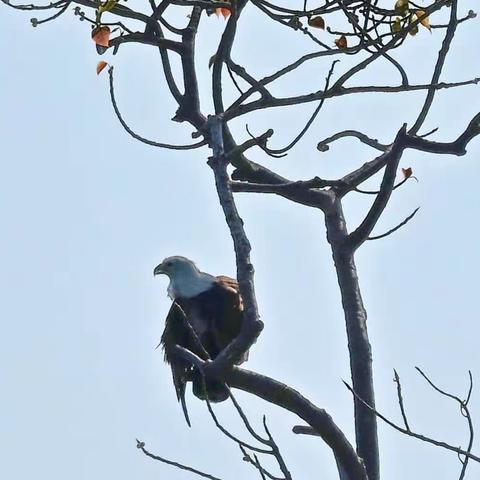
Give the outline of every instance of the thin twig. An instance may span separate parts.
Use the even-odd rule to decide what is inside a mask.
[[[111,66],[108,71],[109,72],[110,88],[110,96],[112,105],[114,109],[116,115],[120,123],[125,130],[134,138],[146,144],[153,146],[167,149],[178,150],[189,150],[199,148],[207,144],[206,140],[202,140],[196,143],[188,145],[175,145],[163,143],[158,142],[147,139],[135,133],[127,124],[124,120],[119,109],[116,101],[114,89],[113,72],[113,66]]]
[[[259,453],[268,454],[272,454],[272,451],[269,449],[263,449],[249,444],[241,440],[234,435],[221,425],[217,418],[215,413],[209,400],[208,395],[206,395],[205,398],[208,410],[217,428],[227,437],[237,443],[240,447],[247,448],[255,452]],[[205,377],[202,375],[203,380],[205,389],[206,389]]]
[[[37,26],[54,20],[61,16],[63,14],[67,11],[71,3],[72,2],[68,1],[65,4],[58,12],[51,16],[43,19],[41,20],[34,18],[30,19],[33,26]]]
[[[358,193],[370,195],[376,195],[380,193],[380,191],[375,191],[363,190],[358,188],[354,188],[353,190]],[[405,178],[397,184],[394,186],[392,190],[395,190],[400,187],[405,183],[411,178],[417,180],[418,183],[418,181],[417,177],[411,176]]]
[[[396,383],[397,387],[397,393],[398,401],[403,419],[404,420],[405,428],[410,432],[410,428],[408,423],[407,416],[405,411],[403,398],[402,393],[402,389],[401,385],[400,378],[396,370],[394,368],[394,382]]]
[[[222,480],[220,478],[180,463],[166,459],[157,455],[150,453],[145,447],[145,443],[140,441],[137,438],[137,448],[141,450],[145,455],[153,459],[161,462],[175,467],[179,469],[184,470],[199,476],[211,480]]]
[[[384,238],[397,231],[398,230],[410,221],[416,214],[419,211],[420,207],[417,207],[413,212],[400,223],[396,226],[383,234],[376,236],[370,236],[366,239],[369,240],[376,240]]]
[[[362,133],[354,130],[344,130],[346,131],[339,132],[325,139],[317,144],[317,149],[321,152],[325,152],[329,150],[329,144],[339,139],[347,137],[355,137],[363,143],[373,148],[381,151],[385,151],[388,147],[388,145],[380,144],[377,139],[373,139]]]
[[[437,386],[419,367],[415,367],[416,369],[432,388],[437,392],[444,396],[453,400],[459,404],[461,414],[467,421],[469,432],[469,439],[466,453],[470,454],[473,447],[474,437],[474,430],[473,421],[468,407],[468,403],[473,389],[473,378],[470,370],[469,373],[469,388],[467,398],[468,399],[464,400],[457,396],[449,393]],[[470,457],[465,454],[464,460],[459,457],[462,464],[459,480],[464,480]]]
[[[288,151],[292,148],[298,143],[308,130],[313,123],[315,119],[319,113],[325,101],[326,97],[323,97],[304,127],[296,137],[286,146],[282,148],[278,149],[272,149],[266,148],[268,153],[277,155],[282,154]],[[335,66],[340,60],[334,60],[326,77],[324,91],[327,92],[329,88],[331,78],[334,72]]]
[[[245,448],[240,445],[238,445],[243,455],[243,460],[248,463],[254,466],[259,472],[263,480],[266,476],[271,480],[284,480],[283,478],[277,477],[272,474],[264,468],[261,465],[256,455],[252,456],[247,452]]]
[[[229,387],[229,396],[232,402],[247,430],[255,439],[264,445],[271,447],[269,440],[265,439],[256,432],[251,425],[246,415],[238,402],[233,394],[233,393]]]
[[[377,410],[366,403],[363,399],[359,397],[350,385],[345,381],[343,382],[349,391],[366,407],[387,424],[399,432],[422,441],[457,453],[465,456],[475,461],[480,463],[480,457],[458,447],[456,447],[445,442],[439,441],[434,439],[414,432],[398,425],[384,416]]]
[[[440,50],[438,56],[433,75],[430,83],[432,85],[428,90],[423,106],[414,124],[409,131],[410,134],[416,134],[424,123],[432,105],[437,90],[432,86],[438,83],[449,51],[452,40],[453,40],[458,23],[457,18],[457,10],[458,0],[451,0],[450,14],[450,18],[447,30]]]
[[[267,425],[265,414],[263,417],[263,423],[264,429],[269,439],[273,453],[275,457],[284,476],[285,480],[292,480],[291,474],[281,453]]]

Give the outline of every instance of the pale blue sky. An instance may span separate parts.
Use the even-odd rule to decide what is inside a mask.
[[[193,428],[188,430],[176,401],[169,372],[156,346],[169,305],[166,279],[152,279],[152,269],[165,255],[182,254],[194,259],[203,270],[216,274],[235,274],[232,244],[216,199],[211,172],[205,163],[208,149],[182,153],[159,150],[134,141],[119,126],[109,102],[106,74],[95,77],[97,57],[88,26],[69,16],[33,30],[28,17],[2,6],[0,41],[2,48],[0,132],[1,183],[0,202],[2,267],[0,271],[2,343],[0,351],[1,386],[0,475],[9,480],[178,479],[190,476],[144,457],[135,447],[136,436],[146,442],[151,451],[231,480],[254,478],[256,474],[244,463],[237,449],[213,427],[204,404],[188,396]],[[475,140],[464,158],[406,152],[401,166],[412,166],[418,179],[397,190],[377,230],[380,234],[421,205],[415,220],[390,238],[362,246],[357,257],[373,348],[378,408],[399,420],[392,374],[393,367],[402,375],[406,405],[415,429],[464,447],[468,430],[455,405],[432,393],[414,371],[415,364],[424,368],[442,387],[464,395],[469,367],[480,383],[478,307],[479,163],[480,143]],[[253,246],[259,307],[266,328],[251,352],[248,367],[289,383],[329,412],[353,442],[351,397],[340,381],[349,378],[343,318],[321,213],[273,197],[242,194],[236,198]],[[315,151],[317,141],[340,129],[358,128],[387,144],[403,122],[413,122],[424,94],[394,96],[351,96],[328,102],[305,141],[285,159],[265,159],[256,151],[251,157],[292,178],[338,177],[376,154],[353,141],[340,141],[325,155]],[[175,111],[162,78],[157,54],[144,46],[124,45],[114,59],[119,106],[135,130],[157,141],[190,142],[190,128],[169,122]],[[456,456],[405,438],[380,424],[383,478],[455,480],[461,468]],[[336,479],[331,453],[319,439],[295,437],[290,431],[296,417],[247,396],[237,395],[257,424],[264,412],[296,478]],[[315,51],[302,35],[276,36],[279,30],[264,27],[252,6],[247,9],[240,29],[236,58],[259,77],[306,51]],[[424,129],[440,126],[436,139],[453,140],[480,107],[478,86],[461,90],[441,92]],[[462,80],[478,76],[479,21],[461,25],[446,68],[445,80]],[[295,135],[314,105],[284,111],[278,110],[247,118],[255,133],[274,127],[273,148],[282,147]],[[410,67],[413,81],[427,82],[442,36],[423,30],[396,55]],[[208,96],[207,64],[224,23],[214,17],[203,20],[198,53],[203,95]],[[273,91],[284,95],[322,88],[329,64],[307,67]],[[385,63],[363,72],[358,82],[377,84],[398,79]],[[346,205],[350,228],[358,224],[371,199],[351,195]],[[223,421],[240,433],[240,425],[228,406],[217,407]],[[472,398],[472,411],[480,419],[479,390]],[[246,138],[243,119],[233,126],[239,138]],[[473,465],[467,479],[479,478],[480,467]],[[461,10],[466,13],[477,2],[462,0]],[[349,59],[342,59],[337,72],[347,69]],[[211,113],[211,104],[206,100],[202,111]]]

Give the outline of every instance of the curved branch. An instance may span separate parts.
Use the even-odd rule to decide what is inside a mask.
[[[222,72],[223,64],[231,57],[231,50],[235,39],[238,19],[243,9],[247,2],[247,0],[241,0],[234,3],[234,8],[231,14],[226,27],[224,31],[214,58],[212,73],[212,93],[215,111],[216,115],[224,113],[224,108],[222,92]]]
[[[63,5],[67,0],[60,0],[56,2],[51,3],[47,5],[23,4],[13,4],[8,0],[0,0],[4,4],[9,7],[18,10],[28,11],[47,10],[54,9],[59,7]]]
[[[407,148],[418,150],[430,153],[443,154],[451,154],[461,156],[466,153],[466,148],[470,141],[472,140],[480,134],[480,113],[479,113],[473,117],[464,131],[457,139],[452,142],[441,142],[431,141],[424,138],[411,135],[408,135],[407,140]]]
[[[124,43],[137,43],[155,46],[164,49],[171,50],[182,55],[183,51],[183,45],[179,42],[163,38],[159,38],[153,35],[148,35],[144,33],[138,32],[134,32],[127,35],[121,35],[111,39],[109,43],[109,47],[119,48],[117,47]]]
[[[196,143],[188,145],[177,145],[162,143],[150,140],[140,136],[133,131],[128,125],[123,118],[119,109],[116,101],[114,89],[113,74],[113,65],[108,70],[109,74],[110,96],[112,105],[114,109],[116,115],[120,123],[125,130],[134,138],[139,141],[148,145],[167,149],[178,150],[189,150],[199,148],[207,144],[206,140],[202,140]]]
[[[469,432],[469,440],[466,452],[470,454],[473,447],[474,435],[474,430],[472,418],[469,410],[468,405],[473,387],[473,378],[470,370],[469,373],[469,380],[470,384],[467,399],[463,400],[457,396],[449,393],[435,385],[431,379],[418,367],[414,367],[434,390],[442,395],[455,401],[459,404],[461,414],[467,421]],[[461,459],[462,467],[459,479],[460,480],[464,478],[470,457],[466,455],[464,460]]]
[[[141,450],[145,455],[153,459],[161,462],[189,472],[204,478],[211,480],[222,480],[219,478],[214,476],[183,464],[173,461],[164,458],[153,454],[145,448],[145,443],[137,440],[137,448]]]
[[[249,454],[245,448],[240,445],[238,445],[243,455],[243,460],[252,465],[257,469],[261,476],[262,480],[267,480],[268,477],[271,480],[286,480],[283,478],[277,477],[272,474],[262,466],[257,456],[254,453],[253,457]]]
[[[273,454],[278,462],[280,469],[284,475],[284,480],[293,480],[290,471],[289,471],[285,461],[282,456],[280,450],[273,437],[267,425],[265,414],[263,417],[263,423],[264,429],[268,437],[270,446],[271,446]]]
[[[243,390],[296,414],[312,427],[330,447],[348,475],[348,480],[367,480],[365,469],[362,462],[340,428],[336,425],[330,415],[324,410],[317,407],[304,397],[297,391],[290,387],[269,377],[237,367],[234,367],[227,377],[228,384],[232,387]]]
[[[388,153],[388,157],[387,164],[381,186],[380,191],[366,216],[358,228],[349,235],[347,240],[353,249],[355,249],[368,238],[373,229],[384,210],[387,204],[393,189],[397,168],[405,147],[406,123],[399,132]]]
[[[396,226],[395,227],[380,235],[374,236],[370,236],[366,239],[368,240],[376,240],[384,238],[395,232],[408,223],[416,214],[419,211],[420,207],[417,207],[412,213]]]
[[[323,97],[320,102],[318,106],[317,106],[304,127],[300,132],[288,145],[283,148],[278,149],[274,149],[266,148],[267,153],[277,155],[282,154],[286,152],[292,148],[298,143],[308,130],[313,123],[321,109],[325,101],[325,97]],[[326,78],[325,84],[324,91],[327,92],[329,87],[330,81],[333,74],[336,63],[340,60],[335,60],[332,64]]]
[[[362,133],[358,131],[352,130],[344,130],[346,131],[339,132],[324,139],[317,144],[317,149],[321,152],[325,152],[329,150],[329,144],[339,139],[347,137],[355,137],[363,143],[373,148],[381,151],[385,151],[389,146],[384,144],[379,143],[377,139],[373,139]]]
[[[242,448],[248,448],[248,449],[258,453],[268,454],[272,454],[272,450],[268,449],[261,448],[251,445],[244,441],[238,438],[221,425],[211,405],[211,404],[207,394],[205,398],[208,410],[216,427],[228,438],[238,444]],[[204,387],[205,391],[206,389],[205,385]]]
[[[109,13],[120,16],[120,17],[129,18],[147,23],[151,21],[149,16],[131,9],[122,4],[117,3],[112,9]],[[72,0],[72,3],[74,3],[95,9],[97,9],[101,5],[102,1],[86,0]]]
[[[457,8],[458,0],[452,0],[451,7],[450,19],[443,43],[438,55],[438,56],[431,82],[432,85],[438,83],[441,75],[446,58],[458,24],[457,17]],[[433,102],[436,91],[434,88],[429,88],[424,104],[413,126],[409,131],[410,134],[416,134],[423,124],[427,116]]]
[[[395,185],[394,186],[392,190],[396,190],[397,189],[406,183],[406,182],[411,179],[415,179],[418,183],[418,181],[417,177],[413,176],[414,175],[406,177],[405,178]],[[375,191],[365,190],[357,188],[353,190],[358,193],[369,195],[376,195],[380,193],[380,191]]]
[[[60,8],[60,6],[59,5],[60,10],[56,13],[48,17],[41,20],[34,18],[31,19],[32,26],[37,26],[54,20],[59,17],[67,11],[71,3],[70,1],[67,1],[64,6]]]
[[[371,407],[358,396],[354,391],[351,386],[344,382],[345,385],[352,394],[379,418],[392,428],[406,435],[447,450],[452,451],[469,458],[472,460],[480,463],[480,457],[466,450],[456,447],[445,442],[436,440],[414,432],[398,425],[384,416],[374,408]]]
[[[431,153],[446,154],[451,154],[461,156],[465,154],[467,146],[471,140],[480,135],[480,112],[472,118],[464,131],[457,139],[452,142],[441,142],[431,141],[424,138],[408,134],[405,135],[404,142],[404,148],[413,149]],[[344,176],[340,181],[342,182],[341,187],[336,188],[336,193],[340,197],[353,190],[359,185],[382,169],[386,165],[390,158],[391,146],[383,154],[368,162],[352,172]]]

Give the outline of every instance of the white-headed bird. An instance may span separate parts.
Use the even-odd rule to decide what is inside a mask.
[[[214,276],[200,271],[193,261],[181,256],[173,256],[167,258],[154,269],[154,275],[166,274],[169,278],[168,294],[173,301],[165,322],[165,328],[160,341],[165,354],[165,361],[170,364],[177,397],[181,404],[188,424],[190,424],[185,402],[185,390],[188,380],[192,381],[194,395],[203,400],[207,395],[210,402],[220,402],[228,399],[228,390],[223,382],[209,379],[204,380],[200,372],[184,359],[178,357],[174,350],[176,345],[186,348],[204,360],[215,358],[240,332],[243,316],[243,307],[237,280],[224,276]],[[248,353],[238,363],[246,362]]]

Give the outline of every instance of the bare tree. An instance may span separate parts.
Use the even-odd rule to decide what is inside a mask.
[[[410,427],[403,400],[400,378],[395,371],[399,407],[405,424],[397,425],[376,409],[372,365],[372,352],[367,329],[367,315],[362,299],[355,262],[355,252],[367,241],[388,237],[413,219],[418,209],[385,233],[373,232],[394,191],[414,177],[411,169],[403,169],[403,179],[396,183],[400,160],[406,150],[442,155],[465,155],[470,141],[480,134],[480,112],[468,124],[458,126],[459,133],[455,141],[431,140],[437,129],[423,133],[423,127],[439,90],[478,84],[479,78],[458,79],[453,82],[442,81],[442,72],[457,29],[477,15],[457,0],[433,0],[428,5],[420,6],[410,0],[326,0],[283,5],[264,0],[172,0],[150,0],[143,10],[132,10],[121,0],[59,0],[44,6],[10,4],[9,0],[1,0],[7,5],[18,10],[37,11],[45,17],[32,19],[32,25],[37,26],[72,12],[92,27],[92,36],[99,54],[111,49],[115,55],[124,43],[142,43],[158,50],[167,85],[178,107],[173,121],[188,123],[193,127],[194,144],[176,145],[150,140],[133,131],[123,117],[115,95],[113,66],[108,68],[111,101],[116,115],[124,129],[136,139],[146,144],[167,149],[188,150],[208,146],[212,150],[207,162],[212,171],[219,201],[231,234],[236,257],[237,275],[245,307],[243,328],[239,336],[213,361],[205,361],[179,346],[176,353],[195,366],[205,377],[224,380],[231,388],[242,390],[295,413],[306,424],[293,427],[294,433],[320,436],[333,451],[341,480],[380,479],[380,459],[376,421],[380,419],[403,434],[456,453],[461,459],[460,479],[464,478],[469,461],[480,462],[480,456],[472,453],[474,433],[469,406],[473,384],[472,375],[466,399],[439,388],[420,368],[419,373],[436,392],[456,402],[467,422],[470,434],[467,448],[463,449],[416,432]],[[292,388],[269,377],[235,366],[235,359],[241,357],[259,337],[263,327],[258,311],[249,241],[235,203],[235,194],[242,192],[273,194],[323,213],[341,295],[347,334],[351,374],[351,390],[354,407],[355,445],[351,443],[329,414]],[[406,92],[423,92],[424,100],[412,125],[398,121],[397,135],[384,144],[360,131],[345,129],[318,142],[317,150],[327,153],[331,144],[345,138],[361,142],[375,152],[371,160],[339,178],[296,180],[286,178],[247,157],[255,147],[264,155],[276,158],[288,154],[304,136],[319,116],[325,103],[347,95],[374,93],[393,95]],[[263,78],[256,78],[248,65],[239,64],[235,58],[235,39],[242,22],[242,12],[247,5],[258,10],[265,22],[274,22],[288,39],[300,34],[310,40],[313,50]],[[230,396],[235,408],[256,445],[240,440],[219,423],[209,403],[209,411],[216,426],[231,440],[237,443],[245,460],[251,464],[262,478],[290,480],[291,475],[265,420],[262,435],[255,431],[235,398]],[[314,102],[315,109],[298,133],[282,148],[269,148],[270,139],[275,138],[272,128],[259,135],[247,130],[242,139],[231,131],[232,122],[247,115]],[[225,29],[207,68],[211,68],[213,112],[205,112],[200,105],[207,101],[199,96],[199,67],[195,60],[195,49],[200,20],[214,13],[226,17]],[[409,71],[395,58],[397,50],[412,48],[405,41],[423,28],[440,32],[443,36],[432,76],[422,83],[411,83]],[[279,81],[314,62],[324,67],[327,74],[322,88],[307,93],[279,96],[272,93]],[[348,228],[342,207],[343,199],[352,194],[371,195],[373,202],[358,226]],[[361,73],[378,62],[386,62],[392,70],[391,83],[361,84]],[[139,441],[137,446],[148,456],[207,478],[216,477],[154,455]],[[276,459],[281,474],[278,478],[261,465],[261,455],[269,455]],[[367,190],[361,185],[378,174],[382,175],[378,190]],[[185,25],[173,25],[167,18],[172,11],[181,13]],[[180,59],[179,68],[173,68],[172,56]],[[444,23],[434,23],[435,18],[446,19]],[[99,63],[99,71],[107,65]]]

